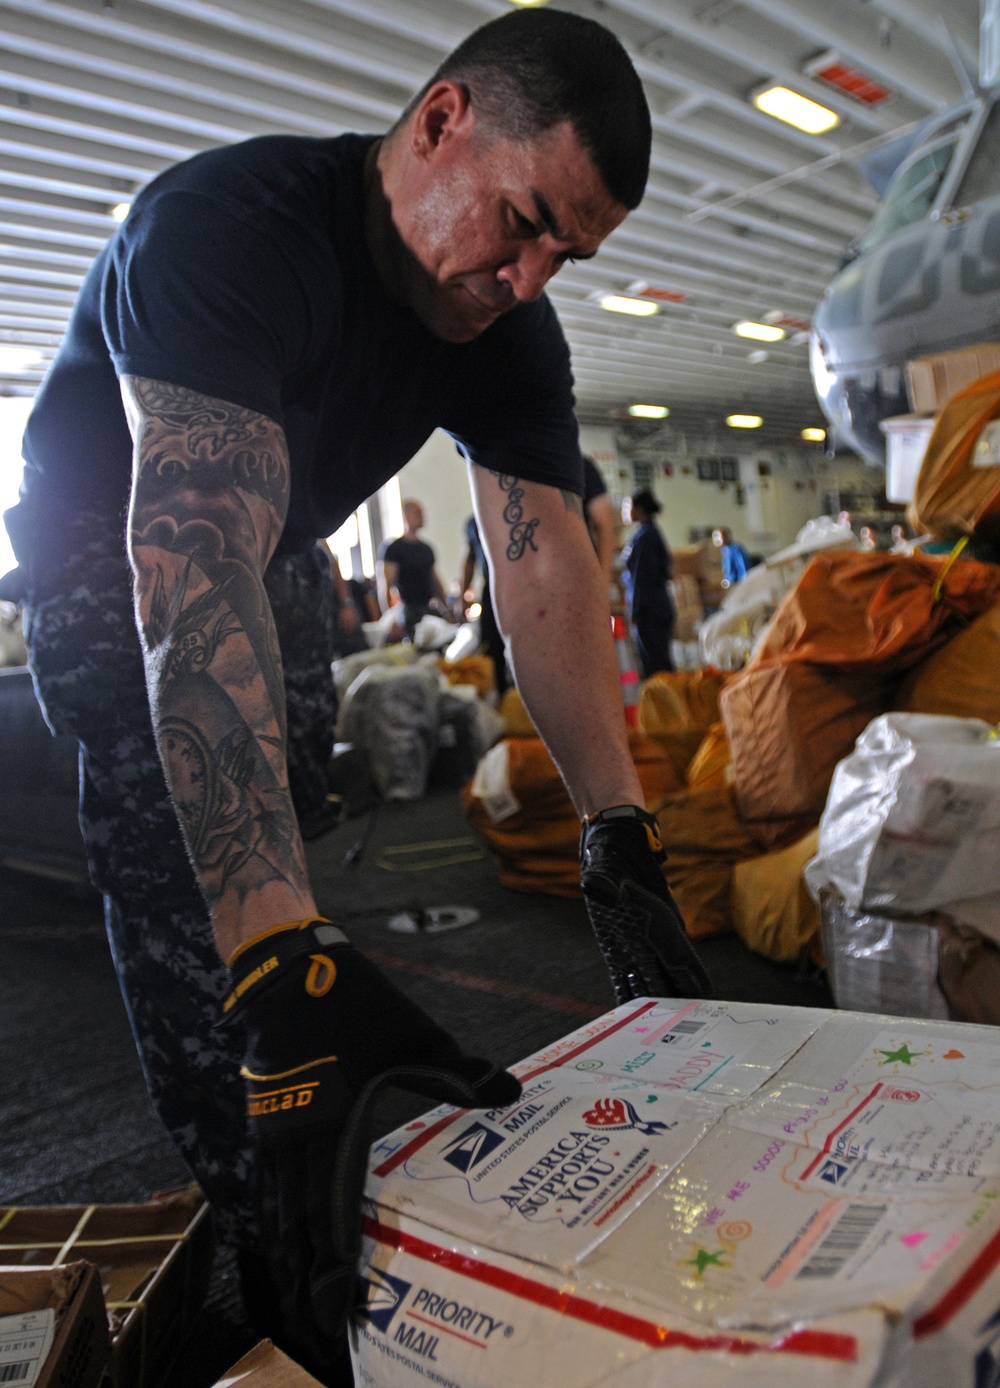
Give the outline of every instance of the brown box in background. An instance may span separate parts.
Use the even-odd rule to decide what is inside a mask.
[[[720,548],[707,541],[697,545],[671,549],[673,579],[675,583],[680,579],[687,577],[695,580],[698,586],[699,596],[703,609],[718,609],[725,592],[722,586],[722,558]]]
[[[208,1207],[201,1192],[194,1186],[164,1193],[143,1205],[0,1208],[0,1263],[24,1267],[61,1266],[68,1258],[85,1259],[97,1267],[106,1307],[112,1349],[108,1369],[111,1388],[155,1388],[164,1378],[203,1302],[211,1269],[213,1242]]]
[[[273,1388],[319,1388],[318,1381],[273,1346],[270,1341],[266,1340],[259,1344],[237,1364],[216,1384],[215,1388]]]
[[[699,627],[705,616],[698,580],[688,574],[681,574],[674,578],[671,585],[676,614],[674,637],[678,641],[687,642],[696,640]]]
[[[907,375],[910,395],[914,412],[919,415],[937,413],[952,396],[981,377],[1000,369],[1000,342],[987,342],[947,353],[928,356],[907,363]]]
[[[708,540],[697,545],[671,549],[674,577],[681,575],[688,575],[709,586],[721,586],[722,574],[721,549]]]
[[[0,1266],[0,1316],[12,1316],[52,1308],[55,1313],[55,1336],[40,1376],[36,1381],[36,1388],[98,1388],[108,1362],[109,1346],[107,1321],[98,1272],[89,1263],[75,1261],[59,1267]],[[9,1373],[16,1365],[7,1364]]]

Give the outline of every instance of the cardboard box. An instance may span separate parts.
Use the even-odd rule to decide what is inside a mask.
[[[22,1388],[95,1388],[102,1380],[109,1352],[107,1323],[98,1273],[89,1263],[75,1261],[57,1268],[0,1267],[0,1382],[18,1385]]]
[[[105,1205],[58,1207],[11,1207],[0,1209],[0,1263],[24,1267],[61,1266],[68,1258],[85,1259],[96,1266],[105,1301],[112,1349],[108,1369],[111,1388],[151,1388],[163,1380],[205,1298],[212,1261],[213,1243],[208,1207],[201,1192],[194,1186],[164,1193],[143,1205]]]
[[[673,576],[689,575],[708,585],[721,586],[722,572],[722,562],[721,549],[708,540],[693,546],[675,548],[671,550]]]
[[[319,1382],[276,1348],[268,1339],[259,1344],[227,1372],[226,1376],[216,1384],[215,1388],[267,1388],[320,1388]]]
[[[724,1002],[639,1000],[615,1010],[518,1066],[525,1093],[510,1109],[472,1112],[441,1108],[378,1142],[372,1152],[362,1273],[367,1295],[351,1337],[358,1381],[367,1388],[435,1384],[475,1388],[542,1382],[549,1388],[803,1388],[935,1388],[994,1384],[1000,1362],[1000,1034],[988,1027]]]
[[[913,501],[918,475],[936,419],[912,414],[892,417],[884,420],[878,425],[886,437],[886,499],[899,505]]]
[[[674,635],[677,641],[687,642],[697,639],[699,627],[705,616],[698,580],[689,575],[682,574],[675,577],[671,582],[670,587],[676,613],[676,618]]]
[[[939,411],[952,396],[983,376],[1000,369],[1000,342],[986,342],[947,353],[928,356],[907,363],[908,386],[913,409],[916,414],[933,414]]]

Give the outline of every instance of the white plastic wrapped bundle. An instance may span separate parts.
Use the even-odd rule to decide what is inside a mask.
[[[478,623],[466,622],[456,629],[452,628],[454,636],[444,652],[444,660],[454,662],[476,653],[480,649],[481,641]]]
[[[396,643],[389,646],[360,651],[333,661],[333,677],[338,698],[342,703],[350,688],[361,673],[370,666],[377,665],[395,668],[410,666],[418,660],[420,653],[413,645]]]
[[[815,897],[831,886],[851,909],[917,916],[936,909],[959,921],[995,922],[991,934],[1000,935],[1000,912],[988,898],[1000,893],[1000,743],[991,727],[981,720],[892,712],[876,718],[857,741],[854,752],[837,766],[821,822],[818,855],[805,869],[806,882]]]
[[[372,665],[363,670],[350,687],[343,701],[339,724],[340,737],[365,750],[376,786],[386,800],[410,800],[420,798],[425,790],[432,760],[437,750],[440,688],[437,672],[420,666],[403,669]]]
[[[822,939],[830,987],[838,1008],[910,1017],[948,1018],[948,1004],[937,982],[939,941],[937,928],[927,921],[910,921],[850,909],[835,892],[826,891],[821,900]]]
[[[422,651],[438,651],[450,646],[454,639],[458,628],[448,620],[432,613],[428,613],[419,620],[414,631],[413,644]]]
[[[703,663],[724,670],[738,670],[747,662],[758,637],[770,620],[777,605],[765,594],[739,604],[728,605],[726,601],[718,612],[705,619],[699,630],[699,648]]]

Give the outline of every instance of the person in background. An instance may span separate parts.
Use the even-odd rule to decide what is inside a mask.
[[[741,544],[734,540],[731,530],[725,527],[717,527],[712,534],[712,543],[720,549],[722,562],[722,586],[727,589],[745,578],[751,565],[749,554]]]
[[[612,579],[614,560],[617,547],[617,529],[615,511],[605,482],[593,459],[587,455],[583,455],[584,469],[584,505],[586,521],[605,580],[609,585]]]
[[[377,586],[375,580],[365,574],[361,578],[353,577],[347,581],[347,591],[361,622],[377,622],[382,615],[377,596]]]
[[[425,523],[425,516],[421,504],[413,499],[403,502],[404,535],[381,545],[378,558],[379,596],[384,612],[392,605],[395,598],[402,607],[402,628],[407,638],[412,640],[416,626],[422,617],[428,614],[435,599],[447,610],[447,597],[435,566],[435,554],[433,548],[418,536]]]
[[[672,576],[672,562],[668,546],[654,519],[662,507],[650,490],[643,488],[633,493],[628,504],[631,522],[638,527],[623,552],[622,579],[644,680],[658,671],[671,671],[675,668],[671,650],[676,614],[668,584]]]
[[[465,523],[465,545],[459,582],[459,599],[463,620],[471,620],[469,613],[474,603],[478,602],[480,609],[478,619],[481,642],[493,663],[496,689],[498,696],[504,693],[509,683],[505,645],[496,621],[491,592],[489,568],[475,516],[471,514]],[[478,600],[473,585],[477,567],[482,575],[482,587]]]
[[[354,601],[351,589],[341,572],[339,563],[327,540],[321,540],[320,545],[326,554],[334,587],[334,598],[332,614],[332,628],[330,640],[333,660],[367,648],[367,640],[361,627],[362,617]]]

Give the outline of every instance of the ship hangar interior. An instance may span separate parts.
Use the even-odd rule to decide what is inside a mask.
[[[999,448],[988,429],[1000,412],[1000,331],[1000,119],[1000,4],[975,0],[555,0],[547,6],[600,22],[618,37],[642,81],[653,124],[646,196],[591,259],[567,262],[546,289],[570,348],[581,449],[596,463],[614,518],[610,608],[630,743],[667,852],[666,875],[717,1000],[763,1009],[844,1010],[991,1027],[1000,1023],[1000,878],[986,840],[1000,822],[1000,775],[987,754],[1000,714]],[[342,604],[357,603],[349,655],[336,646],[341,723],[326,774],[327,809],[304,848],[318,910],[469,1051],[511,1066],[611,1011],[617,1000],[577,885],[578,818],[516,689],[498,698],[490,661],[479,653],[480,579],[463,572],[472,504],[464,459],[440,430],[328,540]],[[127,220],[132,198],[163,170],[201,152],[265,135],[382,134],[465,35],[518,6],[515,0],[0,0],[0,505],[14,507],[21,475],[21,435],[91,262]],[[0,1265],[63,1261],[64,1238],[22,1256],[4,1234],[13,1209],[138,1205],[192,1177],[150,1101],[77,824],[77,741],[46,728],[27,667],[16,585],[4,580],[0,656],[0,1026],[5,1062],[0,1097]],[[965,719],[979,819],[944,835],[911,827],[899,896],[864,897],[871,858],[845,865],[840,770],[853,752],[851,791],[874,844],[905,762],[944,763],[929,718]],[[197,1303],[139,1368],[119,1369],[115,1388],[211,1388],[261,1337],[244,1308],[233,1247],[221,1235]],[[655,523],[673,556],[671,672],[641,665],[622,568],[632,534],[627,499],[652,492]],[[402,531],[406,499],[418,499],[445,598],[422,638],[377,615],[379,548]],[[433,668],[442,701],[423,768],[390,765],[392,710],[355,697],[371,651],[379,669]],[[427,1101],[395,1095],[380,1113],[383,1133],[417,1119]],[[935,1380],[986,1384],[966,1345]],[[547,1381],[542,1360],[530,1356],[504,1379]],[[675,1382],[666,1354],[634,1385]],[[741,1384],[773,1371],[764,1356],[742,1358]],[[880,755],[853,750],[887,714]],[[826,692],[790,687],[804,664]],[[765,666],[784,692],[749,687]],[[829,1383],[876,1382],[843,1366]],[[962,891],[949,878],[952,849],[961,857]],[[16,565],[0,532],[0,573]],[[964,482],[947,473],[964,447]]]

